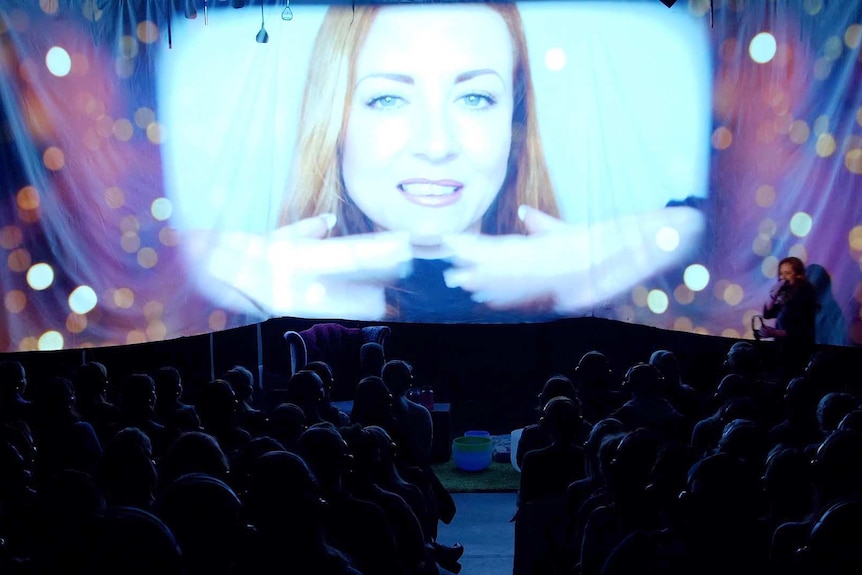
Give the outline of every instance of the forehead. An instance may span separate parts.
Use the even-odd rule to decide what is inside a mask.
[[[370,73],[382,68],[394,71],[433,71],[447,69],[467,70],[485,68],[511,73],[513,65],[513,42],[506,23],[501,15],[489,7],[478,5],[456,5],[427,4],[383,7],[377,15],[361,48],[357,64],[359,74]]]

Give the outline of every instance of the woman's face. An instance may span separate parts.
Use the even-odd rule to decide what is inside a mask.
[[[416,245],[433,245],[439,243],[441,235],[469,231],[479,233],[482,218],[498,194],[506,177],[511,140],[513,105],[513,43],[504,19],[487,6],[391,6],[380,10],[359,53],[342,157],[343,179],[348,195],[379,230],[409,231]]]
[[[784,263],[779,266],[779,279],[784,282],[788,283],[789,285],[793,285],[797,276],[793,269],[792,265],[788,263]]]

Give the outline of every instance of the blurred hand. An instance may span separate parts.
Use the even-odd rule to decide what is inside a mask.
[[[384,282],[409,273],[412,254],[407,233],[376,233],[334,238],[327,237],[335,222],[335,215],[325,214],[279,228],[268,235],[239,232],[193,232],[186,254],[202,279],[204,290],[216,301],[231,308],[270,315],[286,315],[315,318],[379,319],[385,315]]]
[[[528,235],[485,236],[462,234],[445,238],[452,252],[455,266],[445,273],[448,287],[458,287],[473,293],[473,299],[495,308],[509,308],[548,304],[558,313],[569,313],[598,304],[624,292],[649,277],[681,262],[696,244],[705,226],[703,214],[697,210],[685,207],[668,208],[644,214],[626,216],[588,226],[569,224],[523,205],[519,211],[527,229]]]

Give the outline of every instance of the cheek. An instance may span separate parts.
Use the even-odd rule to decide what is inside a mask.
[[[459,128],[462,148],[469,157],[474,166],[496,173],[501,170],[505,173],[511,144],[511,114],[501,113],[475,119],[463,120]]]
[[[383,117],[367,113],[359,112],[351,115],[346,133],[343,151],[343,159],[346,178],[349,169],[377,169],[393,159],[404,147],[408,130],[407,122],[401,117]]]

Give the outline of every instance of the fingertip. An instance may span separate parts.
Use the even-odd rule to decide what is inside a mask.
[[[526,218],[529,208],[529,206],[523,204],[518,207],[517,214],[518,217],[521,222],[524,222]]]
[[[332,230],[337,222],[337,216],[332,213],[324,213],[319,215],[322,220],[326,226],[326,229],[330,231]]]

